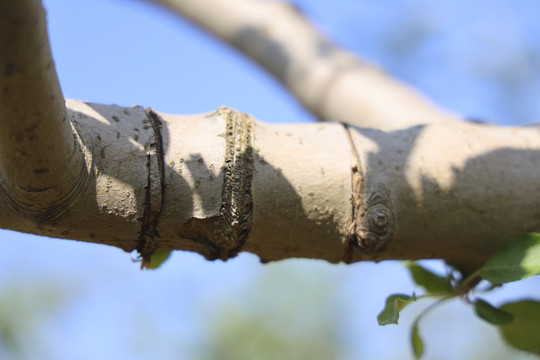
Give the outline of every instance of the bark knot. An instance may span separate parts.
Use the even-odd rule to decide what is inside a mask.
[[[351,235],[354,239],[353,245],[360,249],[365,253],[375,257],[378,252],[383,250],[385,245],[390,241],[393,234],[394,226],[394,217],[390,208],[390,201],[388,196],[383,192],[375,191],[364,197],[357,205],[356,213],[358,213],[354,220],[354,227]]]
[[[352,189],[353,193],[351,198],[352,206],[352,222],[349,233],[345,242],[343,261],[349,263],[352,261],[353,249],[359,249],[369,260],[376,260],[378,255],[383,251],[385,247],[392,239],[394,233],[395,223],[395,218],[392,208],[389,192],[384,186],[372,185],[369,190],[366,181],[366,177],[362,170],[360,156],[352,137],[349,125],[344,124],[344,128],[347,135],[356,164],[352,168]]]

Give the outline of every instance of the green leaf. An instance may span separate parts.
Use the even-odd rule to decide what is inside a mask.
[[[497,308],[493,306],[487,302],[481,299],[477,299],[474,303],[474,308],[477,315],[481,318],[490,323],[494,325],[505,325],[511,323],[513,319],[513,315],[501,309]]]
[[[414,293],[412,297],[408,295],[400,294],[393,294],[386,299],[385,307],[377,317],[378,323],[380,326],[391,324],[398,324],[399,312],[407,305],[412,302],[416,300]]]
[[[161,251],[155,253],[151,255],[150,260],[147,262],[143,261],[143,268],[146,269],[156,269],[162,265],[170,256],[171,255],[171,251]]]
[[[445,277],[440,276],[436,274],[416,263],[412,262],[408,262],[407,265],[415,283],[418,285],[423,287],[429,293],[438,293],[445,294],[451,292],[452,288],[449,279]]]
[[[495,285],[523,279],[531,276],[540,274],[540,234],[536,233],[532,233],[519,236],[513,239],[503,246],[495,255],[491,257],[479,271],[481,276]]]
[[[424,350],[424,346],[423,341],[419,333],[419,330],[418,321],[415,321],[412,330],[411,337],[411,341],[414,354],[416,359],[420,359],[420,358],[423,354]]]
[[[533,300],[524,300],[512,303],[507,303],[500,308],[513,315],[513,319],[512,323],[498,327],[502,336],[507,343],[515,348],[535,354],[540,356],[540,302]]]

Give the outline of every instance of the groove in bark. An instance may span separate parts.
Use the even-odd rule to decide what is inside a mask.
[[[235,257],[241,250],[248,239],[251,228],[253,205],[252,185],[254,170],[253,147],[253,134],[254,120],[248,115],[225,107],[221,107],[214,115],[226,118],[225,144],[226,148],[224,163],[222,167],[223,181],[220,206],[218,215],[206,218],[192,218],[185,223],[177,234],[181,237],[195,241],[203,245],[206,251],[203,255],[209,260],[219,259],[224,260]]]
[[[165,188],[165,174],[163,144],[160,130],[162,123],[159,117],[152,109],[148,108],[146,112],[154,133],[154,140],[147,145],[147,157],[148,181],[146,189],[146,195],[141,228],[136,249],[142,258],[142,267],[149,265],[151,257],[159,247],[159,240],[158,223],[164,202]]]
[[[392,239],[395,226],[395,217],[391,208],[391,204],[387,189],[383,187],[378,187],[372,191],[367,191],[366,177],[362,170],[360,157],[356,146],[351,137],[349,125],[343,124],[348,137],[356,164],[352,168],[352,216],[353,222],[350,228],[350,233],[346,242],[344,252],[343,260],[346,264],[351,262],[354,248],[358,249],[371,260],[376,260],[378,255],[383,251],[385,247]]]

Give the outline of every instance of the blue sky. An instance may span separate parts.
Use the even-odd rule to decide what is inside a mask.
[[[347,359],[403,359],[409,356],[408,325],[422,305],[404,313],[400,327],[377,327],[376,317],[387,295],[394,292],[411,293],[413,287],[403,267],[398,262],[366,263],[349,266],[327,264],[319,261],[293,260],[262,266],[254,255],[245,254],[228,262],[208,262],[198,255],[178,251],[159,271],[141,272],[129,255],[115,248],[1,231],[0,236],[3,250],[0,254],[0,298],[20,287],[24,288],[25,297],[41,296],[40,285],[66,294],[59,307],[51,306],[33,327],[26,340],[45,349],[39,358],[64,359],[189,359],[194,357],[192,346],[202,344],[224,305],[246,306],[255,301],[258,280],[275,272],[283,284],[273,288],[275,297],[288,304],[305,295],[298,290],[305,279],[321,279],[320,286],[335,294],[330,309],[335,311]],[[143,1],[127,0],[46,0],[53,53],[65,97],[126,106],[138,104],[168,113],[185,114],[208,112],[226,105],[251,114],[261,121],[300,123],[314,120],[272,77],[234,50],[166,11]],[[420,89],[437,103],[463,116],[485,118],[503,124],[525,124],[539,118],[540,106],[534,95],[540,86],[538,66],[540,29],[536,19],[540,9],[537,1],[457,1],[355,0],[324,1],[304,0],[296,2],[327,35],[343,46],[385,67],[392,74]],[[453,304],[428,317],[422,325],[427,344],[427,359],[464,359],[462,351],[472,355],[480,347],[498,348],[498,335],[469,314],[469,310],[459,304]],[[539,279],[531,279],[519,284],[513,284],[489,298],[496,303],[524,295],[540,298]],[[305,317],[317,317],[317,309],[308,308]],[[525,358],[513,353],[506,358]],[[279,276],[292,272],[298,276]],[[429,266],[441,268],[436,261]]]

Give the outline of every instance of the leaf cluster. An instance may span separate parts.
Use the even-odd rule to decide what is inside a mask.
[[[418,360],[424,353],[424,344],[419,329],[419,323],[422,317],[432,309],[450,299],[460,298],[471,305],[476,315],[490,324],[498,328],[504,340],[511,346],[517,349],[540,355],[540,301],[529,299],[507,303],[497,307],[478,297],[471,299],[471,295],[482,279],[491,283],[491,290],[506,283],[520,280],[540,274],[540,234],[534,233],[518,236],[507,243],[485,263],[482,267],[472,274],[463,278],[456,269],[449,271],[447,276],[441,276],[414,262],[410,262],[406,264],[415,283],[424,289],[426,294],[421,296],[401,294],[393,294],[388,297],[384,308],[377,317],[379,325],[397,324],[401,310],[414,301],[423,298],[435,298],[439,300],[426,308],[414,321],[411,330],[411,343],[414,355]]]

